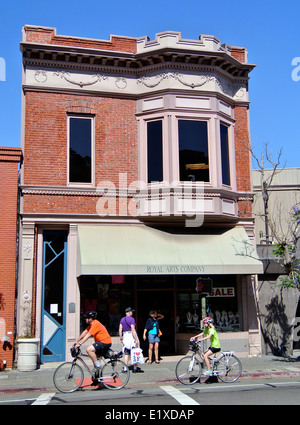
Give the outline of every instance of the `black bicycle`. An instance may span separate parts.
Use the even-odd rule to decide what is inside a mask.
[[[115,354],[109,348],[108,352],[99,358],[102,363],[99,372],[99,377],[95,378],[91,370],[82,357],[90,357],[86,354],[83,354],[78,347],[77,349],[71,349],[71,353],[74,358],[73,362],[65,362],[58,366],[54,373],[53,380],[55,386],[60,392],[67,393],[71,393],[86,386],[97,385],[101,383],[107,388],[111,390],[118,390],[124,387],[128,383],[130,375],[129,368],[120,358],[124,354],[121,352]],[[84,369],[77,363],[79,360],[90,375],[91,381],[86,385],[82,386],[84,379]]]

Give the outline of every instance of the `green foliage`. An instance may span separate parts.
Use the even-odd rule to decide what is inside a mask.
[[[300,210],[298,206],[293,206],[293,211],[292,220],[295,225],[295,230],[293,236],[293,240],[288,242],[284,240],[280,242],[275,243],[273,253],[279,260],[282,260],[285,270],[286,275],[280,278],[281,282],[280,286],[284,288],[297,288],[300,292],[300,262],[296,255],[297,245],[299,237],[300,223]]]

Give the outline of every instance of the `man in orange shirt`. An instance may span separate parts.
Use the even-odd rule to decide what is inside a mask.
[[[110,336],[106,328],[96,319],[97,313],[93,311],[88,311],[84,316],[87,326],[87,327],[81,334],[77,340],[74,344],[75,348],[80,347],[84,343],[93,335],[95,343],[89,346],[88,346],[86,350],[93,363],[95,367],[93,370],[94,376],[95,378],[99,377],[100,362],[97,358],[97,354],[99,356],[104,355],[111,346],[112,341]]]

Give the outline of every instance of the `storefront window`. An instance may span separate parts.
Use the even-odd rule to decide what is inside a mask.
[[[214,320],[214,324],[217,330],[223,332],[231,332],[240,330],[240,325],[238,303],[236,279],[235,275],[225,276],[214,276],[212,280],[213,282],[213,290],[207,295],[202,295],[196,291],[196,278],[187,276],[177,278],[177,306],[176,331],[183,333],[189,332],[193,333],[200,332],[201,328],[202,311],[204,310],[206,316],[211,316]]]
[[[133,305],[133,299],[134,301],[132,278],[131,276],[80,276],[80,304],[81,316],[87,311],[96,311],[98,320],[107,328],[111,336],[118,335],[119,324],[122,317],[124,316],[125,308]],[[81,325],[82,331],[85,327],[85,323],[82,319]]]

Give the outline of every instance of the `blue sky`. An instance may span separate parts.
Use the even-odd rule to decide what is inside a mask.
[[[183,38],[198,39],[200,34],[212,34],[225,43],[235,46],[245,46],[248,50],[248,61],[257,65],[250,75],[250,120],[251,138],[255,153],[260,156],[264,149],[264,144],[269,142],[269,148],[275,159],[281,147],[283,148],[282,165],[286,162],[286,167],[300,167],[300,81],[293,81],[292,74],[300,77],[300,65],[298,70],[296,65],[300,63],[300,31],[299,27],[300,5],[299,0],[279,1],[267,1],[215,0],[211,2],[199,0],[154,0],[150,2],[115,0],[106,1],[98,0],[53,0],[49,3],[38,0],[1,0],[0,7],[1,24],[0,29],[0,57],[5,64],[5,81],[0,81],[0,146],[20,146],[21,88],[21,55],[19,46],[22,36],[22,27],[27,24],[56,27],[58,34],[103,39],[109,39],[110,34],[138,37],[148,35],[152,40],[158,32],[169,30],[181,32]],[[299,57],[297,64],[292,66],[292,61]]]

